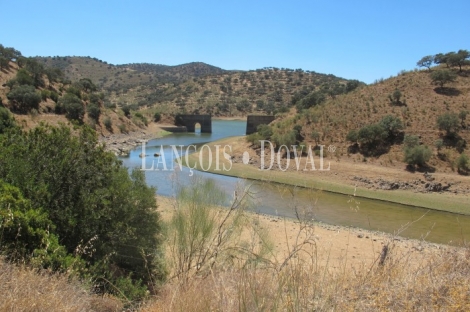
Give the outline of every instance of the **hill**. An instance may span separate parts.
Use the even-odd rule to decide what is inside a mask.
[[[330,75],[320,74],[315,72],[271,67],[248,71],[230,71],[200,62],[196,62],[174,66],[156,64],[140,63],[113,65],[96,58],[86,57],[56,57],[35,57],[39,61],[47,66],[61,69],[64,73],[66,78],[73,82],[85,77],[89,78],[108,95],[112,104],[118,107],[129,106],[134,110],[144,109],[150,119],[156,111],[167,116],[172,116],[177,113],[208,113],[217,116],[243,116],[249,113],[274,113],[280,111],[285,111],[299,98],[326,85],[345,85],[348,80]]]
[[[130,89],[126,92],[112,92],[110,97],[114,102],[133,103],[136,107],[145,108],[147,112],[159,112],[172,115],[179,113],[211,114],[215,116],[244,116],[255,113],[260,114],[270,114],[288,111],[296,100],[316,90],[327,87],[347,85],[349,81],[332,75],[321,74],[310,71],[274,68],[270,67],[256,70],[233,72],[196,78],[177,84],[172,83],[158,84],[151,86],[141,86]],[[360,85],[359,81],[354,81],[355,84]]]
[[[226,71],[214,66],[199,62],[194,62],[180,65],[172,66],[156,64],[140,63],[117,65],[110,64],[105,61],[90,57],[63,56],[56,56],[52,57],[35,57],[46,66],[61,69],[64,73],[66,78],[73,82],[85,77],[89,78],[99,87],[108,91],[126,90],[139,85],[145,85],[155,83],[180,82],[196,77],[224,73]]]
[[[104,136],[108,136],[113,133],[127,133],[145,128],[147,121],[142,117],[135,118],[130,114],[126,116],[122,110],[108,106],[109,100],[88,78],[82,78],[73,83],[63,77],[63,73],[60,69],[48,67],[32,58],[24,58],[20,52],[12,48],[6,48],[0,45],[0,56],[4,61],[0,69],[0,105],[10,110],[18,124],[27,129],[32,128],[44,122],[54,125],[61,123],[67,123],[71,120],[80,123],[88,124],[100,134]]]
[[[402,71],[396,76],[385,80],[381,79],[370,85],[364,86],[348,93],[326,98],[324,102],[315,104],[304,110],[300,104],[307,101],[310,95],[296,102],[297,110],[292,109],[289,114],[277,120],[272,128],[274,132],[270,139],[286,142],[290,140],[288,134],[297,128],[297,138],[294,142],[335,147],[333,153],[329,153],[329,157],[339,162],[355,165],[371,165],[371,170],[375,166],[399,170],[394,173],[390,170],[389,177],[400,179],[403,169],[454,174],[468,174],[469,163],[464,161],[469,149],[467,143],[470,139],[470,121],[467,117],[470,109],[470,66],[463,66],[461,72],[458,68],[447,68],[444,64],[425,70]],[[421,151],[428,150],[430,156],[429,160],[422,162],[405,162],[404,157],[405,143],[403,141],[407,136],[413,146],[418,146]],[[454,81],[441,86],[435,75],[443,71],[452,73],[456,77]],[[438,119],[452,124],[450,128],[438,123]],[[400,125],[394,130],[386,127],[393,127],[393,121]],[[459,166],[458,161],[462,161],[465,166]],[[256,137],[252,137],[252,142],[256,141]]]

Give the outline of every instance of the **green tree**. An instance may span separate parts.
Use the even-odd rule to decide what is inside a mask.
[[[9,129],[14,127],[15,125],[15,121],[9,110],[3,107],[0,107],[0,134],[2,134]]]
[[[30,58],[27,58],[26,61],[25,67],[31,75],[34,81],[34,86],[36,87],[40,87],[44,86],[44,83],[43,76],[45,72],[44,66],[34,59]]]
[[[350,130],[347,135],[346,138],[346,140],[354,144],[358,142],[359,137],[358,132],[357,130]]]
[[[83,119],[85,112],[83,104],[80,98],[79,98],[75,95],[70,93],[66,93],[63,97],[61,97],[59,101],[60,105],[65,109],[66,115],[67,118],[72,120],[83,121]]]
[[[379,123],[380,126],[388,132],[388,137],[390,140],[394,140],[404,128],[402,121],[400,118],[390,115],[385,115]]]
[[[384,141],[388,136],[388,131],[378,124],[372,124],[362,127],[358,132],[358,141],[362,144],[368,145],[370,146],[379,145],[383,143]]]
[[[459,123],[459,120],[457,114],[453,113],[446,113],[437,117],[437,125],[440,131],[441,130],[446,131],[446,135],[449,136],[459,131],[461,126]]]
[[[395,91],[390,95],[390,99],[393,103],[400,104],[400,100],[402,95],[401,91],[397,89],[395,89]]]
[[[83,78],[79,80],[79,84],[81,85],[83,90],[88,93],[88,92],[92,92],[97,90],[97,88],[95,84],[90,80],[92,79],[87,78]]]
[[[99,121],[100,113],[101,115],[101,110],[99,106],[95,104],[90,104],[87,106],[87,110],[88,116],[97,122]]]
[[[450,66],[459,67],[459,71],[461,72],[462,70],[462,66],[468,64],[468,61],[467,61],[470,57],[470,52],[466,50],[459,50],[457,53],[453,52],[448,55],[447,60],[447,61]]]
[[[159,112],[155,112],[154,116],[154,120],[155,122],[159,122],[161,119],[161,113]]]
[[[5,57],[0,55],[0,71],[8,68],[9,66],[10,59],[9,61],[9,59]]]
[[[59,238],[59,244],[64,246],[66,253],[79,255],[85,262],[88,274],[94,279],[94,284],[110,292],[117,293],[113,285],[122,285],[128,288],[125,295],[143,296],[147,283],[164,279],[165,271],[161,261],[161,226],[156,208],[155,189],[147,186],[143,172],[135,169],[129,177],[128,171],[114,155],[106,151],[98,142],[96,132],[86,127],[75,130],[75,134],[66,126],[55,127],[42,125],[27,132],[9,132],[0,139],[0,179],[18,188],[25,197],[31,201],[32,208],[36,210],[43,209],[54,226],[48,230]]]
[[[425,56],[422,58],[417,62],[417,66],[421,67],[425,67],[429,70],[432,65],[434,61],[434,57],[431,55],[427,55],[429,56]]]
[[[19,69],[16,75],[16,83],[18,83],[20,85],[34,85],[34,79],[33,79],[28,71],[24,69]]]
[[[458,170],[458,173],[467,175],[470,171],[470,159],[467,155],[462,153],[457,159],[456,162],[456,166]]]
[[[13,88],[7,95],[7,98],[14,103],[14,109],[21,113],[26,113],[32,109],[38,109],[41,101],[41,97],[38,93],[33,86],[27,85],[22,85]]]
[[[457,76],[455,73],[450,70],[446,69],[442,69],[444,70],[437,70],[432,72],[431,77],[433,83],[438,85],[442,88],[443,88],[445,84],[452,82],[456,80]]]
[[[405,147],[404,152],[404,160],[408,165],[421,167],[425,165],[429,160],[431,156],[431,151],[427,146],[423,145],[417,145],[419,146],[409,147]]]

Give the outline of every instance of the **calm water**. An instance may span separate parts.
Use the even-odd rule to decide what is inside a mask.
[[[142,159],[138,156],[143,152],[141,147],[131,151],[129,157],[122,158],[124,165],[130,168],[145,168],[150,169],[153,165],[156,170],[146,171],[147,184],[157,187],[157,193],[166,196],[174,196],[177,186],[191,183],[193,177],[202,177],[214,179],[219,187],[223,188],[228,194],[233,194],[236,188],[250,186],[250,190],[254,193],[253,210],[267,214],[285,217],[295,217],[295,211],[304,216],[329,224],[350,226],[393,233],[400,232],[400,236],[414,238],[421,238],[431,242],[459,244],[470,239],[470,216],[465,216],[396,204],[313,190],[284,186],[274,183],[257,182],[198,171],[192,171],[185,167],[180,170],[178,165],[173,162],[175,154],[170,145],[183,146],[178,152],[180,156],[184,155],[189,145],[197,145],[231,136],[245,135],[246,121],[227,121],[213,120],[213,133],[209,134],[193,133],[175,133],[163,138],[149,141],[146,146],[146,154],[150,156]],[[153,157],[154,153],[159,153],[165,157]],[[164,165],[167,169],[176,168],[172,171],[164,171]],[[190,147],[188,153],[194,152],[194,147]]]

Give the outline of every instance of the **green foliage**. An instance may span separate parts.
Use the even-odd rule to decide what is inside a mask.
[[[399,104],[400,102],[400,101],[402,94],[400,90],[396,89],[395,90],[390,96],[390,101],[393,103]]]
[[[80,88],[79,88],[75,86],[69,86],[71,87],[67,88],[66,93],[74,95],[80,99],[82,98],[82,96]]]
[[[0,180],[0,244],[3,252],[5,252],[8,259],[14,261],[28,262],[41,267],[56,270],[64,271],[73,265],[77,266],[82,263],[79,259],[67,254],[64,247],[59,244],[57,236],[51,233],[54,229],[54,225],[48,217],[47,213],[41,209],[34,209],[30,200],[25,199],[18,188],[12,186]]]
[[[66,117],[71,120],[76,120],[82,123],[85,112],[85,110],[82,102],[81,99],[74,94],[70,93],[66,93],[63,97],[61,97],[59,101],[60,105],[58,106],[62,107],[66,114]],[[57,108],[56,106],[56,110],[57,112]]]
[[[262,124],[257,127],[257,132],[259,133],[263,140],[269,140],[273,134],[273,131],[271,126],[266,124]]]
[[[320,141],[320,133],[318,131],[314,130],[311,134],[311,138],[315,141],[316,144],[318,145]]]
[[[9,110],[3,107],[0,107],[0,134],[2,134],[6,132],[8,128],[9,129],[15,127],[15,121]]]
[[[459,50],[457,53],[453,52],[449,53],[446,60],[449,65],[455,67],[459,67],[459,71],[462,71],[462,66],[468,64],[468,61],[467,61],[470,57],[470,52],[466,50]]]
[[[130,176],[118,159],[98,144],[95,132],[83,126],[75,136],[65,125],[58,128],[43,125],[26,132],[9,132],[0,139],[0,179],[16,187],[31,203],[31,208],[38,213],[34,218],[46,218],[50,219],[49,233],[59,238],[58,243],[63,247],[66,254],[75,254],[81,258],[86,266],[86,271],[101,289],[115,293],[116,289],[105,280],[115,285],[122,279],[127,279],[138,289],[149,283],[163,279],[165,274],[162,264],[160,246],[161,242],[159,216],[156,210],[155,189],[147,186],[142,171],[134,170]],[[45,230],[46,219],[43,224],[38,226]],[[131,290],[126,296],[132,296]]]
[[[419,137],[416,135],[405,135],[403,143],[404,144],[404,148],[412,148],[418,146],[419,146],[420,142],[419,141]]]
[[[130,118],[131,114],[131,106],[127,105],[125,105],[121,107],[122,111],[123,111],[125,116],[129,118]]]
[[[41,93],[40,91],[42,101],[46,101],[51,95],[51,92],[49,90],[45,89],[43,89],[42,91],[41,89]]]
[[[432,72],[431,77],[433,83],[440,86],[442,89],[446,83],[447,84],[456,80],[457,76],[453,71],[447,69],[444,69],[440,70],[436,70]]]
[[[371,124],[363,127],[358,131],[358,140],[361,144],[370,145],[370,146],[382,144],[384,140],[388,137],[388,133],[386,129],[385,129],[379,124]]]
[[[213,269],[223,268],[232,263],[234,259],[245,265],[254,265],[270,251],[270,244],[266,244],[266,238],[259,229],[252,231],[254,238],[253,242],[240,242],[240,235],[243,229],[247,224],[244,214],[246,210],[249,194],[245,191],[238,190],[230,203],[224,191],[218,187],[213,180],[203,180],[196,177],[189,186],[179,190],[176,197],[178,205],[178,209],[174,213],[170,222],[168,234],[170,250],[170,257],[174,266],[175,278],[185,281],[190,277],[199,273],[206,273]],[[229,207],[224,209],[219,206],[229,204]]]
[[[34,85],[34,79],[33,79],[28,71],[24,69],[19,69],[16,75],[16,79],[15,80],[17,84],[22,85]]]
[[[425,165],[426,163],[430,158],[432,153],[431,151],[427,146],[423,145],[416,145],[418,146],[410,147],[405,147],[404,152],[404,161],[409,165],[414,166],[416,165],[421,167]]]
[[[357,130],[350,130],[347,135],[346,138],[346,140],[352,143],[357,143],[357,142],[359,139],[359,134]]]
[[[111,118],[107,116],[105,117],[103,122],[105,126],[108,131],[112,132],[112,120],[110,119]]]
[[[441,130],[446,131],[446,135],[449,136],[459,131],[461,126],[459,123],[459,120],[457,114],[453,113],[446,113],[437,117],[437,125],[440,131]]]
[[[9,67],[9,63],[11,61],[7,58],[3,56],[0,56],[0,70],[3,70],[8,68]]]
[[[425,67],[429,69],[432,65],[434,61],[434,57],[431,55],[427,55],[429,56],[425,56],[422,58],[417,62],[417,66],[421,67]]]
[[[326,98],[325,94],[321,91],[314,91],[298,102],[297,101],[296,107],[298,111],[312,107],[318,105],[322,103],[326,100]]]
[[[388,137],[390,140],[394,140],[404,128],[402,120],[400,118],[390,115],[385,115],[379,123],[380,126],[388,132]]]
[[[99,121],[100,113],[101,115],[101,110],[99,106],[95,104],[90,104],[87,106],[87,110],[88,116],[97,122]]]
[[[288,130],[284,132],[277,132],[272,135],[272,139],[277,148],[279,148],[283,145],[287,146],[289,150],[292,145],[296,145],[297,141],[297,131],[293,130]]]
[[[33,79],[35,88],[36,87],[40,87],[44,86],[43,74],[44,76],[45,74],[45,70],[43,65],[39,63],[34,59],[30,58],[27,58],[26,61],[25,67],[31,75]]]
[[[460,174],[464,174],[467,175],[470,171],[470,159],[467,155],[462,153],[457,159],[456,162],[456,166]]]
[[[9,100],[14,102],[14,109],[21,113],[26,113],[32,109],[38,109],[41,101],[41,97],[40,96],[33,86],[27,85],[21,85],[14,88],[6,95]]]
[[[364,84],[357,80],[349,80],[346,85],[346,92],[348,93],[355,90],[356,89],[362,84],[362,85]]]
[[[154,116],[154,120],[155,122],[159,122],[161,119],[161,113],[159,112],[155,112]]]
[[[90,80],[92,79],[87,78],[83,78],[79,80],[79,84],[81,85],[82,90],[83,90],[88,93],[88,92],[92,92],[97,90],[97,88],[95,84]]]

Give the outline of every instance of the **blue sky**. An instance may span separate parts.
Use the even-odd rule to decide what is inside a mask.
[[[0,0],[2,9],[0,43],[18,49],[26,56],[59,56],[71,55],[96,57],[113,64],[134,63],[144,62],[171,65],[200,61],[226,69],[254,69],[270,66],[309,70],[367,82],[397,74],[401,70],[415,68],[415,64],[422,56],[461,49],[470,49],[468,33],[470,29],[470,0],[431,1],[398,0],[392,1],[369,0],[329,1],[266,1],[262,0],[214,1],[90,1],[86,0],[74,1],[22,1]]]

